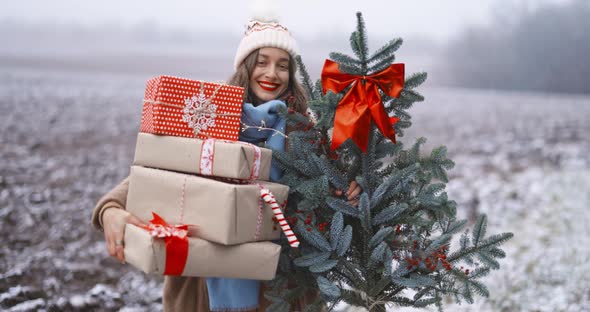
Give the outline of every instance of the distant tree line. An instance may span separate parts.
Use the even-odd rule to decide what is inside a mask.
[[[575,0],[566,5],[555,5],[543,7],[531,12],[524,13],[512,22],[508,22],[498,19],[489,27],[472,27],[461,34],[456,40],[449,42],[444,54],[443,61],[439,70],[444,70],[445,84],[464,87],[528,90],[571,93],[590,93],[590,0]]]

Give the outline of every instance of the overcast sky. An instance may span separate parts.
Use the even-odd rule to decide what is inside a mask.
[[[399,37],[404,38],[404,46],[396,55],[398,60],[407,63],[408,72],[427,71],[431,72],[440,61],[440,54],[449,41],[469,25],[486,25],[491,23],[498,28],[515,21],[525,12],[546,4],[571,2],[572,0],[327,0],[215,0],[211,1],[183,0],[113,0],[91,1],[67,0],[20,0],[2,2],[0,10],[0,48],[0,66],[19,64],[30,66],[47,63],[54,68],[62,68],[65,63],[77,68],[90,64],[97,68],[119,70],[140,70],[155,73],[165,72],[183,76],[185,67],[194,69],[218,79],[224,79],[232,70],[231,62],[245,25],[252,16],[254,3],[258,1],[274,1],[281,22],[291,30],[298,43],[299,50],[312,77],[317,77],[325,58],[333,51],[349,53],[348,37],[355,27],[355,12],[360,11],[364,14],[369,40],[369,50],[373,51],[392,38]]]
[[[380,37],[405,36],[420,34],[435,40],[444,41],[458,32],[465,25],[488,23],[494,15],[511,15],[516,10],[532,8],[545,3],[563,3],[569,0],[406,0],[340,0],[336,1],[308,0],[274,0],[278,2],[280,20],[297,36],[312,37],[319,33],[344,32],[349,33],[354,26],[354,12],[359,11],[363,12],[370,34]],[[61,0],[44,1],[38,0],[21,0],[17,1],[3,1],[0,11],[0,19],[8,19],[35,23],[39,22],[78,23],[91,25],[115,23],[124,26],[129,26],[151,22],[163,27],[179,27],[194,31],[201,31],[215,29],[226,32],[241,33],[245,23],[251,15],[252,0],[229,1],[225,0],[211,1],[183,0],[109,0],[95,1]]]

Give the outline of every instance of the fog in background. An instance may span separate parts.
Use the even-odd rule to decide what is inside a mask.
[[[279,16],[296,36],[302,56],[313,78],[317,78],[324,60],[332,50],[349,53],[348,39],[355,26],[355,12],[361,10],[365,16],[370,46],[373,51],[394,37],[401,37],[406,41],[397,54],[397,61],[406,63],[408,72],[428,71],[430,85],[585,93],[590,92],[586,80],[590,65],[586,61],[590,46],[588,14],[590,10],[588,2],[583,0],[507,1],[480,1],[475,4],[465,0],[448,1],[443,5],[435,1],[415,1],[411,4],[393,1],[372,1],[369,5],[346,0],[338,2],[337,8],[329,1],[315,4],[311,1],[290,2],[280,1]],[[162,74],[186,76],[198,79],[224,80],[231,74],[234,53],[243,31],[243,26],[251,14],[249,1],[232,2],[231,10],[227,1],[205,4],[194,1],[173,0],[167,3],[130,1],[120,3],[109,1],[77,7],[77,2],[65,0],[55,1],[47,4],[27,0],[5,5],[0,16],[0,67],[10,70],[25,69],[59,71],[81,71],[103,73],[138,74],[146,77]]]
[[[565,5],[550,5],[533,11],[515,12],[506,12],[497,16],[489,26],[475,26],[469,27],[453,40],[449,41],[440,55],[442,62],[438,65],[440,77],[445,77],[443,84],[465,87],[574,93],[590,93],[590,1],[578,0]]]

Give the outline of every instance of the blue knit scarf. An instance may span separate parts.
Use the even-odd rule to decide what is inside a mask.
[[[284,134],[286,127],[286,120],[278,114],[279,107],[286,108],[286,104],[279,100],[274,100],[255,106],[247,102],[243,106],[243,111],[241,119],[242,123],[251,126],[270,128],[277,131],[267,130],[260,130],[256,128],[245,129],[240,135],[238,140],[254,144],[265,143],[265,147],[275,151],[284,151],[285,143],[285,137],[275,132],[279,131]],[[240,311],[253,309],[259,306],[258,298],[260,287],[260,281],[256,280],[221,278],[207,278],[207,284],[209,299],[209,306],[211,311]],[[277,181],[281,178],[282,174],[281,170],[277,167],[273,160],[271,164],[270,181]]]

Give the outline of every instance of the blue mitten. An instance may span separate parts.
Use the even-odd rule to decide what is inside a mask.
[[[278,100],[274,100],[255,106],[249,103],[244,103],[241,120],[244,125],[254,126],[268,128],[274,130],[261,130],[253,128],[246,129],[240,135],[238,140],[254,144],[265,142],[265,147],[275,151],[284,151],[285,147],[285,137],[275,131],[285,134],[286,128],[286,119],[279,115],[279,108],[287,108],[286,104],[282,101]],[[282,171],[277,167],[273,159],[271,166],[271,170],[270,175],[271,181],[278,181],[282,176]]]

